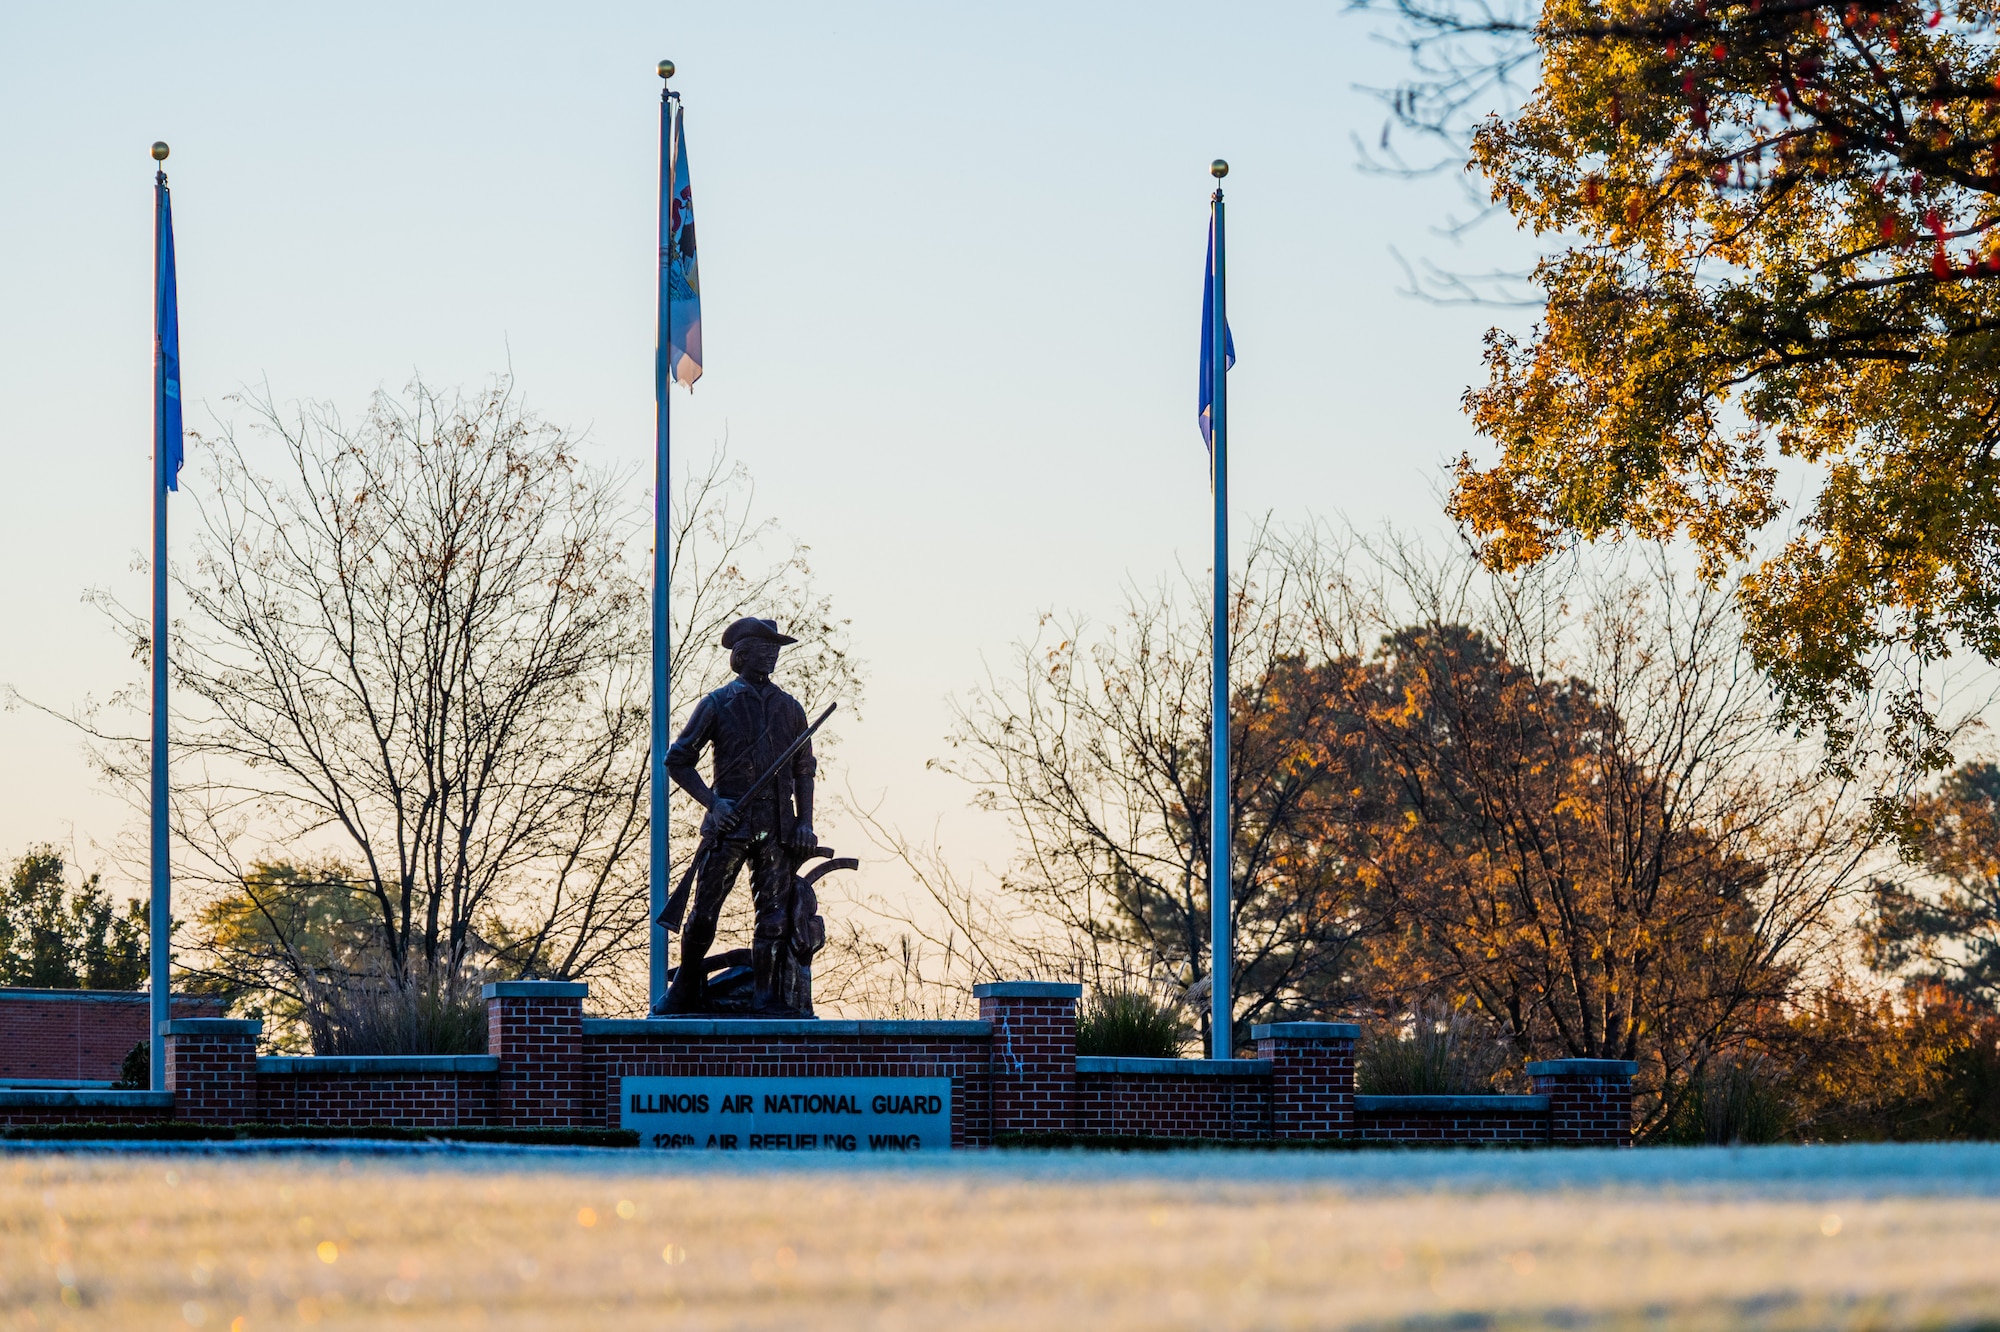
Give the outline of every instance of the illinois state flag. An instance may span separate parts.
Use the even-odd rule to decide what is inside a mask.
[[[184,438],[178,329],[177,286],[170,194],[163,177],[156,192],[156,356],[160,362],[159,399],[156,407],[159,435],[157,446],[161,452],[159,476],[167,490],[176,491],[184,456]]]
[[[677,382],[690,388],[702,373],[700,298],[695,229],[682,113],[676,107],[668,163],[663,163],[660,250],[660,298],[664,329],[664,358],[660,373],[663,381]]]

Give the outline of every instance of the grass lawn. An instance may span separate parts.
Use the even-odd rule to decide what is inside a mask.
[[[711,1162],[644,1153],[478,1148],[431,1152],[11,1148],[0,1154],[0,1329],[535,1328],[1128,1328],[1517,1327],[2000,1328],[2000,1145],[1512,1153],[990,1153],[879,1165],[759,1159]]]

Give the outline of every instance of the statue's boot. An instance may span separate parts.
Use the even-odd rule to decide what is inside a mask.
[[[705,976],[698,970],[690,969],[684,962],[676,973],[659,1011],[665,1014],[691,1014],[705,1011]]]
[[[791,1016],[791,1009],[778,989],[780,970],[786,943],[783,939],[768,939],[758,938],[753,941],[752,957],[753,975],[753,1008],[757,1013],[773,1016]]]
[[[661,1009],[665,1013],[699,1013],[705,1010],[706,955],[715,931],[692,923],[682,936],[679,964]]]

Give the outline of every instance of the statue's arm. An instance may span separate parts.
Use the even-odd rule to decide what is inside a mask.
[[[798,826],[810,833],[813,816],[815,780],[812,775],[801,777],[795,776],[794,783]]]
[[[810,851],[817,843],[817,837],[812,828],[817,764],[809,738],[792,759],[792,772],[797,818],[794,836],[795,849],[802,853]],[[805,714],[800,708],[799,721],[803,730]]]
[[[706,696],[695,708],[683,730],[667,751],[666,766],[671,780],[705,809],[712,807],[715,801],[714,792],[702,778],[697,765],[701,752],[712,743],[716,708]]]

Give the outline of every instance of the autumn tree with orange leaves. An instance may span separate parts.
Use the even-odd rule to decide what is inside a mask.
[[[1349,828],[1371,916],[1368,979],[1382,1018],[1440,1000],[1474,1007],[1519,1059],[1578,1057],[1638,1060],[1645,1122],[1662,1121],[1691,1086],[1805,990],[1838,942],[1841,903],[1862,890],[1874,856],[1868,826],[1869,789],[1830,774],[1773,726],[1768,694],[1744,657],[1729,596],[1653,564],[1496,581],[1455,604],[1440,601],[1382,640],[1355,708],[1364,717],[1361,783],[1379,802]]]
[[[2000,49],[1994,4],[1895,0],[1552,0],[1536,10],[1496,11],[1471,0],[1394,4],[1434,63],[1396,97],[1405,120],[1444,133],[1491,108],[1470,139],[1471,162],[1500,208],[1555,247],[1532,277],[1544,311],[1528,335],[1489,334],[1486,383],[1466,395],[1471,417],[1498,454],[1460,462],[1451,506],[1495,568],[1514,569],[1607,534],[1691,538],[1713,576],[1747,561],[1742,597],[1749,646],[1794,720],[1824,728],[1836,761],[1852,750],[1859,714],[1887,687],[1900,755],[1932,769],[1949,763],[1948,742],[1922,671],[1961,646],[2000,662],[2000,117]],[[1782,514],[1778,459],[1807,463],[1820,482],[1781,546],[1759,549],[1757,532]],[[1478,77],[1508,62],[1533,79],[1518,110]]]
[[[1337,545],[1311,532],[1261,541],[1237,600],[1232,725],[1237,1022],[1368,1014],[1389,1026],[1426,1004],[1468,1005],[1515,1060],[1571,1056],[1638,1059],[1652,1117],[1796,993],[1802,977],[1836,942],[1838,904],[1866,886],[1869,790],[1830,774],[1773,725],[1766,689],[1744,658],[1730,597],[1650,565],[1492,580],[1461,557]],[[964,702],[951,765],[1016,826],[1021,851],[1005,882],[1116,976],[1201,978],[1207,974],[1205,627],[1199,586],[1135,599],[1121,625],[1047,625],[1010,671]]]

